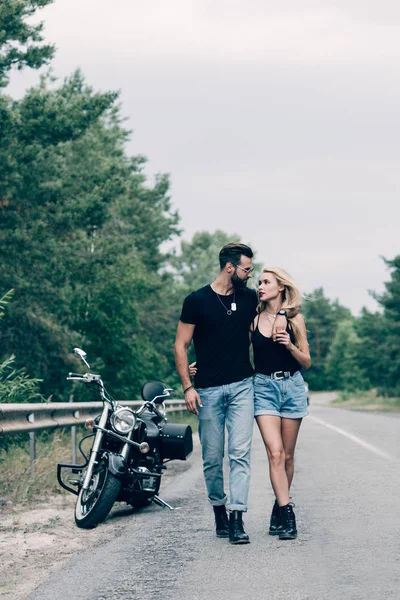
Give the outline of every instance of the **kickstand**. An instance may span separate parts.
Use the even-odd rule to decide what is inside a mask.
[[[156,495],[152,498],[153,502],[162,507],[166,507],[170,509],[171,510],[178,510],[181,508],[179,507],[173,508],[175,507],[173,507]]]

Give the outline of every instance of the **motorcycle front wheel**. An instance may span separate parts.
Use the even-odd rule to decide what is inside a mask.
[[[79,528],[90,529],[95,527],[106,518],[112,507],[119,493],[121,485],[121,481],[110,472],[105,461],[101,461],[93,472],[88,489],[86,490],[81,489],[79,493],[75,507],[75,523]]]

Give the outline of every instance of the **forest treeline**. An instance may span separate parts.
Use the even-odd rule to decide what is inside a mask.
[[[115,398],[137,398],[142,384],[149,379],[157,378],[180,390],[173,362],[173,343],[182,300],[191,291],[209,282],[218,269],[217,254],[226,242],[241,239],[236,233],[219,231],[196,233],[190,242],[181,241],[176,251],[165,251],[181,234],[179,214],[173,209],[169,192],[169,176],[161,174],[151,184],[144,175],[145,156],[129,156],[126,147],[131,132],[126,128],[116,92],[95,92],[78,70],[61,83],[46,75],[19,100],[8,96],[6,87],[13,68],[38,68],[50,62],[55,48],[42,42],[41,25],[28,25],[27,18],[52,0],[3,0],[0,6],[0,252],[1,339],[0,354],[0,402],[40,399],[67,400],[71,387],[65,378],[68,371],[77,369],[76,357],[70,352],[74,346],[84,347],[94,368],[100,370]],[[400,255],[387,261],[388,277],[383,295],[375,297],[381,309],[375,313],[365,309],[355,318],[345,306],[326,297],[321,287],[308,294],[303,306],[309,337],[313,366],[306,376],[312,390],[327,389],[360,390],[374,388],[387,395],[400,395]]]

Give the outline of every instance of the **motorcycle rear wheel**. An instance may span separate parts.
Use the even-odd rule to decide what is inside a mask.
[[[106,518],[112,507],[119,493],[122,482],[109,471],[105,462],[101,462],[93,473],[88,490],[81,489],[78,496],[75,507],[75,523],[79,528],[90,529],[95,527]]]

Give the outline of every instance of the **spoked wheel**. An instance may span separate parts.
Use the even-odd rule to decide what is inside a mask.
[[[118,495],[121,485],[121,481],[108,471],[106,461],[101,461],[93,471],[88,490],[80,490],[75,507],[75,522],[78,527],[88,529],[93,528],[105,519],[112,507]]]

